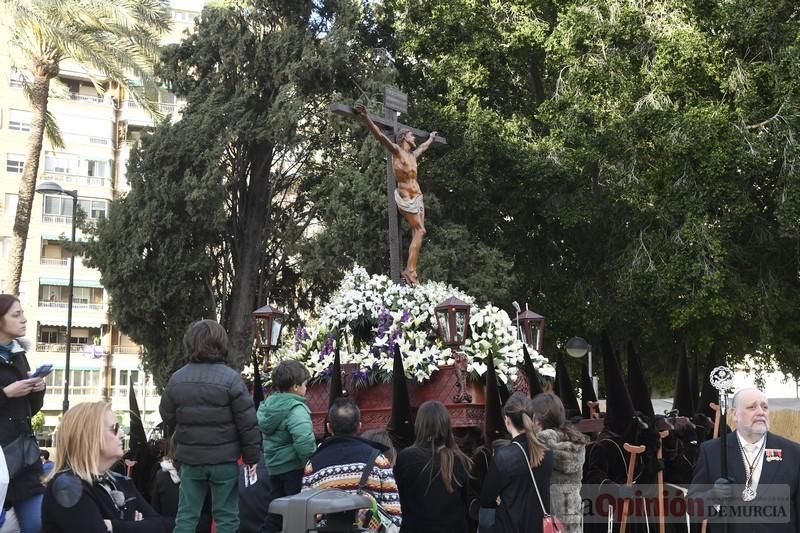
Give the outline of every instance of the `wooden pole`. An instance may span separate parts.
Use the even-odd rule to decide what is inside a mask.
[[[638,455],[645,452],[646,448],[644,445],[638,446],[634,446],[628,443],[624,443],[623,447],[625,451],[630,452],[630,460],[628,466],[627,473],[626,486],[631,487],[633,483],[633,478],[635,469],[636,457]],[[625,533],[627,524],[627,517],[630,501],[628,498],[624,498],[621,519],[620,533]]]
[[[715,412],[715,418],[713,434],[713,438],[718,438],[719,434],[719,430],[721,422],[721,410],[719,405],[712,402],[708,404]],[[701,526],[701,533],[706,533],[708,526],[708,519],[703,519]],[[723,447],[725,444],[723,442]]]
[[[657,475],[658,495],[659,528],[659,533],[665,533],[665,523],[666,525],[664,506],[664,474],[663,464],[662,463]],[[657,457],[660,464],[663,460],[663,440],[669,435],[669,431],[659,431],[659,439]]]

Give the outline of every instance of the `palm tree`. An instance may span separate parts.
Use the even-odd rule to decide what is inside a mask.
[[[32,107],[32,113],[26,160],[23,169],[14,224],[14,240],[10,256],[9,275],[6,292],[18,295],[35,188],[45,132],[54,147],[64,147],[57,126],[48,110],[48,100],[51,80],[58,76],[61,63],[67,59],[77,62],[90,72],[92,82],[99,93],[104,93],[103,82],[110,81],[129,93],[148,111],[157,115],[156,104],[145,97],[158,87],[152,71],[159,54],[160,36],[170,28],[169,14],[163,0],[0,0],[0,17],[10,37],[11,56],[21,58],[20,64],[14,66],[20,71],[29,71],[31,75],[23,80],[23,87]]]

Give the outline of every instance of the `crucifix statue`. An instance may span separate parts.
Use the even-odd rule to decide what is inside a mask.
[[[429,133],[398,123],[397,118],[398,113],[407,111],[407,95],[387,86],[384,92],[384,117],[371,115],[361,103],[354,108],[341,104],[332,104],[331,111],[349,117],[358,117],[384,146],[388,150],[387,165],[387,192],[389,219],[389,235],[391,276],[394,282],[399,282],[401,277],[410,285],[418,285],[418,278],[416,267],[423,238],[425,234],[423,197],[417,179],[417,160],[434,142],[446,144],[445,139],[437,136],[435,132]],[[400,273],[399,232],[395,207],[401,212],[411,228],[412,238],[409,248],[406,268]],[[416,145],[416,137],[427,138],[421,145]],[[391,137],[384,133],[384,129],[388,130]]]

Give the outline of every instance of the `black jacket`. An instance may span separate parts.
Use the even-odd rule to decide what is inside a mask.
[[[519,442],[528,454],[526,436],[522,434],[513,439],[512,443],[495,451],[481,493],[481,515],[487,509],[496,508],[493,526],[485,527],[483,523],[480,531],[490,531],[494,533],[541,533],[543,514],[530,474],[526,459],[521,450],[513,442]],[[547,450],[540,465],[532,470],[545,505],[550,501],[550,479],[553,468],[553,453]],[[496,502],[499,496],[501,501],[499,507]],[[485,521],[482,515],[481,522]]]
[[[237,461],[240,455],[246,464],[256,464],[261,456],[261,434],[257,424],[256,414],[253,402],[239,373],[221,362],[211,363],[198,363],[190,362],[175,372],[171,377],[161,398],[160,413],[165,424],[175,429],[177,447],[175,457],[181,464],[194,465],[211,465]]]
[[[47,485],[42,505],[42,533],[63,533],[79,531],[83,533],[108,533],[103,520],[110,519],[114,533],[163,533],[167,531],[162,517],[155,512],[136,489],[131,479],[115,473],[108,474],[112,482],[104,482],[107,487],[123,492],[125,503],[119,507],[113,502],[109,491],[98,482],[90,484],[82,480],[68,470],[57,474]],[[144,518],[135,522],[135,514],[138,510]]]
[[[403,511],[401,533],[466,533],[468,526],[467,516],[470,499],[470,485],[468,472],[461,462],[456,459],[454,466],[453,492],[447,492],[440,473],[439,460],[432,461],[430,451],[411,446],[401,451],[398,455],[394,470],[394,474]]]
[[[741,495],[745,480],[744,463],[735,432],[727,435],[727,477],[734,483],[733,499],[726,507],[725,519],[719,514],[709,520],[709,533],[723,531],[723,521],[728,521],[727,533],[796,533],[800,528],[798,513],[800,506],[800,444],[767,432],[764,454],[772,456],[769,461],[764,458],[757,488],[757,497],[750,503],[743,502]],[[708,514],[713,503],[707,492],[716,479],[721,478],[721,439],[713,439],[702,444],[688,496],[688,501],[696,503],[704,499],[703,512]],[[693,505],[688,507],[698,520],[699,505]]]
[[[168,531],[173,531],[175,524],[175,519],[178,510],[179,496],[179,481],[174,480],[169,470],[164,470],[163,461],[162,466],[155,475],[150,490],[150,502],[154,510],[163,517]],[[211,514],[210,493],[205,499],[198,523],[195,529],[195,533],[209,533],[211,529],[212,518]],[[176,471],[169,462],[168,466],[178,475]]]
[[[257,466],[257,480],[255,484],[246,486],[244,481],[246,474],[246,466],[240,466],[239,473],[238,486],[239,520],[240,518],[239,533],[260,533],[264,527],[264,522],[269,509],[271,488],[270,473],[268,468],[262,459]]]
[[[33,392],[25,396],[12,398],[7,397],[2,389],[13,382],[23,379],[27,379],[30,368],[25,351],[18,351],[11,354],[10,361],[0,358],[0,445],[5,446],[21,434],[33,434],[30,418],[42,408],[45,391]],[[41,483],[43,472],[41,462],[24,469],[10,483],[4,506],[8,508],[34,495],[42,493],[44,489]]]

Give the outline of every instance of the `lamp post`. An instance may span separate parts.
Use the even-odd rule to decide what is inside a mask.
[[[280,339],[280,335],[286,315],[281,311],[268,304],[252,312],[253,328],[258,346],[264,356],[264,371],[269,372],[269,355],[271,350],[278,347]]]
[[[462,352],[458,351],[458,347],[463,344],[469,332],[469,325],[470,305],[455,297],[451,297],[437,305],[434,309],[437,320],[440,338],[445,345],[450,347],[453,355],[458,391],[453,397],[453,401],[457,403],[472,403],[472,397],[467,391],[466,382],[467,364],[466,355]]]
[[[596,380],[598,379],[593,375],[592,366],[592,346],[584,339],[580,337],[573,337],[567,341],[565,348],[568,355],[574,358],[581,358],[588,353],[588,370],[596,395],[598,387]]]
[[[69,408],[69,393],[70,371],[72,319],[73,309],[73,298],[75,257],[74,249],[70,256],[70,264],[68,290],[67,326],[65,350],[65,366],[64,389],[64,397],[62,405],[62,412],[66,413]],[[54,181],[45,180],[39,183],[36,188],[35,191],[43,194],[53,194],[64,195],[72,197],[71,236],[71,242],[74,246],[76,239],[76,215],[78,203],[78,190],[65,190],[61,185]]]
[[[526,309],[523,313],[518,313],[516,322],[518,330],[523,341],[538,352],[541,352],[543,339],[544,321],[545,317],[539,314],[529,310],[526,303]]]

